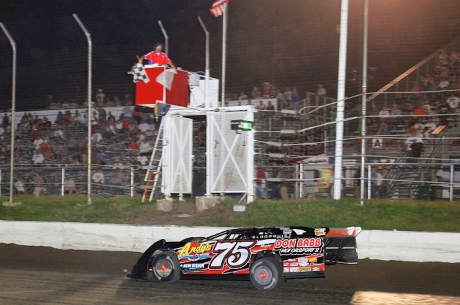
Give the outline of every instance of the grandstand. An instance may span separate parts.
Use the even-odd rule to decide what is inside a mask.
[[[378,197],[395,199],[412,198],[449,198],[458,196],[458,181],[453,179],[460,154],[458,150],[460,130],[460,104],[457,100],[460,93],[460,60],[454,55],[459,53],[459,39],[438,50],[416,65],[396,78],[389,84],[367,98],[368,109],[366,138],[362,139],[359,130],[359,118],[345,122],[343,196],[355,197],[359,192],[360,144],[362,140],[366,141],[366,173],[376,169],[382,174]],[[286,103],[285,96],[266,96],[244,100],[227,100],[227,105],[254,103],[258,111],[255,116],[256,142],[256,166],[265,168],[269,173],[268,184],[279,182],[273,173],[283,172],[283,181],[291,198],[310,198],[318,196],[330,196],[331,183],[326,183],[326,189],[317,185],[323,182],[321,169],[333,167],[334,140],[335,99],[306,91],[306,97],[297,103]],[[25,182],[26,193],[33,193],[33,176],[36,171],[44,174],[47,186],[47,194],[61,195],[65,193],[63,185],[66,176],[71,175],[76,183],[77,193],[86,193],[87,109],[82,107],[57,110],[48,110],[16,113],[17,126],[15,148],[16,180],[20,179]],[[121,195],[137,195],[141,193],[147,159],[145,152],[141,154],[138,147],[131,147],[130,142],[139,143],[143,140],[154,143],[158,124],[152,115],[138,114],[125,118],[126,107],[104,107],[98,106],[92,117],[92,134],[101,133],[100,139],[93,139],[92,163],[97,171],[101,170],[107,183],[95,186],[94,195],[108,196]],[[206,149],[201,130],[202,116],[194,119],[194,173],[201,173],[206,166],[204,157]],[[416,124],[420,125],[424,146],[416,164],[407,163],[406,141]],[[4,174],[9,163],[9,113],[4,113],[1,162]],[[360,109],[358,99],[350,99],[346,105],[358,105],[346,109],[346,118],[358,117]],[[423,127],[431,118],[434,122],[435,127],[428,135]],[[34,164],[33,157],[37,151],[44,155],[43,161]],[[373,187],[377,179],[372,177],[366,180],[369,189]],[[315,161],[316,156],[327,156],[320,163]],[[9,186],[2,182],[2,192],[7,192]],[[266,110],[269,103],[274,105],[275,110]],[[195,187],[195,196],[203,192]],[[198,174],[194,179],[203,180]]]

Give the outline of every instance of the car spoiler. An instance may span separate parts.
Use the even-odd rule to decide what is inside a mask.
[[[325,238],[325,252],[326,264],[333,265],[338,263],[343,264],[358,264],[358,258],[356,236],[362,231],[361,227],[348,227],[346,228],[330,228]]]

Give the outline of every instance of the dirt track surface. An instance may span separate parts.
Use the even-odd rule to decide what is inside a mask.
[[[127,252],[101,252],[62,250],[40,247],[29,247],[0,244],[0,304],[156,304],[160,305],[215,304],[293,304],[350,304],[357,291],[370,291],[460,297],[460,264],[386,262],[382,261],[362,260],[358,266],[328,266],[326,279],[311,279],[289,280],[277,290],[262,292],[255,290],[249,281],[182,281],[168,285],[128,279],[123,269],[130,269],[140,254]]]

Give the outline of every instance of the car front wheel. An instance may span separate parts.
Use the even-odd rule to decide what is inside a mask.
[[[171,283],[178,281],[180,278],[180,272],[179,261],[177,257],[173,252],[167,251],[162,251],[161,253],[153,255],[148,266],[147,274],[149,279],[160,282]]]

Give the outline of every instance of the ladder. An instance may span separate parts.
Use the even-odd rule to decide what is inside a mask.
[[[163,137],[164,129],[163,120],[162,118],[160,125],[152,152],[151,156],[144,180],[143,192],[142,201],[143,203],[148,197],[148,201],[151,202],[156,190],[162,174],[161,169],[162,165],[161,160],[162,149],[163,143]]]

